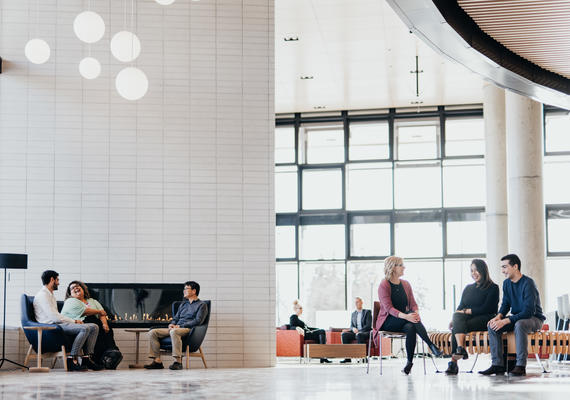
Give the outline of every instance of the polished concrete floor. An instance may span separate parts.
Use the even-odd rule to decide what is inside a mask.
[[[274,368],[246,369],[220,369],[180,371],[161,370],[157,371],[133,370],[69,373],[57,370],[44,374],[32,374],[19,371],[0,372],[0,399],[55,399],[78,398],[109,399],[202,399],[206,400],[227,399],[347,399],[435,399],[442,400],[465,399],[532,399],[567,398],[570,391],[570,365],[553,367],[553,372],[542,375],[535,361],[529,361],[527,377],[489,377],[463,373],[453,377],[435,373],[428,359],[427,375],[423,374],[421,361],[417,360],[410,376],[403,375],[400,371],[404,361],[397,359],[384,362],[384,375],[380,377],[378,361],[372,364],[371,374],[367,376],[363,364],[343,365],[337,363],[324,365],[314,362],[308,365],[301,365],[294,361],[280,363]],[[478,362],[478,367],[484,368],[490,363],[486,358]],[[438,360],[438,368],[444,369],[447,360]],[[460,365],[464,369],[470,367],[469,360]]]

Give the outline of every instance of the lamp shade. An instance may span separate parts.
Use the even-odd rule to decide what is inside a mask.
[[[120,31],[114,35],[111,41],[110,48],[111,46],[111,52],[116,59],[123,62],[130,62],[136,59],[139,55],[141,51],[141,46],[140,41],[137,36],[133,33],[128,31]]]
[[[80,61],[79,66],[79,71],[82,76],[86,79],[93,79],[97,78],[100,74],[101,70],[101,65],[98,60],[92,57],[86,57]]]
[[[31,62],[35,64],[42,64],[48,61],[50,54],[50,48],[46,41],[38,38],[35,38],[28,41],[25,47],[25,55],[27,59]]]
[[[1,253],[0,253],[0,269],[27,269],[28,254]]]
[[[80,40],[86,43],[94,43],[100,40],[103,36],[105,32],[105,25],[101,16],[93,11],[84,11],[76,16],[73,24],[73,28],[76,35]]]
[[[137,100],[143,97],[146,93],[148,89],[148,79],[143,71],[134,67],[126,67],[118,73],[115,81],[115,85],[118,92],[122,97],[128,100]]]

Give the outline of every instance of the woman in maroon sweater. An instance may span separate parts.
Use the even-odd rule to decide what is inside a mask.
[[[441,356],[442,352],[430,339],[418,313],[418,307],[413,295],[411,285],[406,281],[399,278],[404,275],[405,266],[402,258],[394,256],[390,256],[384,260],[384,267],[385,279],[381,281],[378,289],[378,293],[380,304],[380,309],[376,323],[376,329],[381,331],[402,332],[406,334],[406,343],[407,363],[402,372],[409,374],[413,365],[412,361],[416,344],[416,333],[427,344],[432,352],[436,357]]]

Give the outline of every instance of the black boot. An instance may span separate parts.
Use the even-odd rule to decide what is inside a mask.
[[[105,368],[101,365],[93,361],[92,357],[90,356],[88,357],[83,357],[82,360],[82,366],[84,366],[89,369],[96,371],[99,371]]]
[[[446,375],[457,375],[458,373],[458,366],[456,362],[452,361],[451,361],[449,362],[448,363],[448,367],[446,371],[445,370]]]
[[[406,365],[402,371],[404,373],[408,376],[412,368],[413,364],[411,361],[408,361]]]
[[[487,370],[479,371],[480,374],[485,375],[504,375],[505,371],[505,368],[502,366],[491,365]]]
[[[443,351],[440,350],[436,345],[432,343],[432,344],[429,345],[429,349],[430,349],[433,355],[433,356],[437,357],[441,357],[443,355]]]
[[[321,358],[320,361],[320,363],[331,363],[333,362],[328,359],[326,358]]]
[[[462,357],[464,360],[468,359],[468,354],[464,347],[460,346],[458,346],[456,350],[455,355]]]

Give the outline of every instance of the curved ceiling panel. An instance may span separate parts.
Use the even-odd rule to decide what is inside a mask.
[[[549,24],[540,25],[542,30],[535,29],[535,41],[527,40],[519,32],[529,31],[523,16],[530,11],[522,12],[521,5],[535,3],[534,16],[540,15],[541,5],[547,3],[568,4],[570,1],[528,0],[484,1],[474,0],[386,0],[414,33],[436,50],[500,86],[547,104],[570,109],[570,80],[557,69],[554,73],[554,59],[564,63],[564,57],[558,57],[557,53],[564,49],[570,51],[570,47],[566,38],[555,45],[556,41],[547,39],[548,32],[552,33],[553,26]],[[503,18],[493,16],[491,12],[484,11],[483,3],[487,3],[489,7],[509,4],[515,8],[510,10],[521,10],[518,26],[515,18],[509,19],[515,12],[511,13],[502,8]],[[496,32],[502,32],[504,44],[482,29],[475,21],[476,13],[478,18],[492,24]],[[549,48],[549,52],[541,51],[540,55],[551,53],[552,57],[548,65],[542,57],[538,64],[539,54],[536,49]],[[532,42],[536,57],[533,63],[530,58]],[[526,44],[527,53],[522,54],[516,53]],[[563,30],[558,30],[556,35],[564,35]],[[473,14],[473,18],[467,13],[468,8]],[[508,20],[510,26],[505,29]],[[489,24],[486,29],[492,29]],[[460,1],[465,9],[460,6]]]

